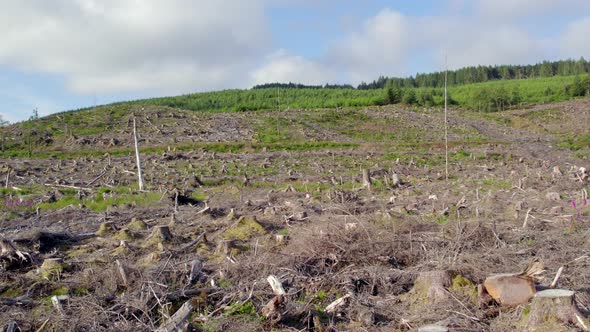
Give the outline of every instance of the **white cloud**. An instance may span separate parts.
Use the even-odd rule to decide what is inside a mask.
[[[326,56],[338,65],[346,68],[351,80],[357,82],[375,79],[378,75],[386,73],[398,73],[402,72],[409,55],[408,51],[415,44],[415,36],[411,35],[412,23],[410,19],[395,11],[388,9],[384,9],[375,16],[367,20],[359,31],[353,32],[344,38],[334,43]]]
[[[239,74],[246,71],[260,55],[266,53],[268,34],[262,0],[195,1],[183,0],[57,0],[49,2],[42,0],[24,0],[15,2],[3,3],[0,13],[0,64],[28,70],[64,75],[67,84],[73,91],[83,93],[100,93],[142,90],[169,91],[190,91],[219,88],[245,80]]]
[[[568,25],[562,34],[560,40],[560,56],[564,58],[569,57],[576,59],[583,55],[586,59],[590,59],[590,45],[588,42],[588,36],[590,36],[590,17],[582,19],[573,22]]]
[[[384,9],[375,16],[368,19],[360,29],[333,43],[325,61],[337,63],[347,73],[351,82],[370,81],[381,75],[396,76],[405,76],[413,74],[411,66],[417,57],[422,63],[430,64],[434,70],[444,69],[445,54],[447,54],[449,69],[475,65],[526,63],[544,60],[544,47],[526,30],[516,25],[508,23],[493,23],[477,18],[460,18],[447,16],[417,17],[404,15],[390,9]]]
[[[449,18],[436,18],[423,21],[419,24],[427,31],[423,37],[423,44],[431,47],[436,52],[431,52],[432,61],[437,67],[442,69],[444,65],[444,56],[446,53],[449,69],[456,69],[467,66],[503,64],[525,64],[545,59],[544,49],[540,42],[524,29],[510,24],[479,22],[475,19],[456,21]]]
[[[290,82],[314,85],[321,85],[334,82],[336,76],[328,67],[321,63],[307,59],[301,56],[290,55],[285,50],[281,50],[267,57],[265,64],[255,70],[251,73],[252,85],[273,82]]]

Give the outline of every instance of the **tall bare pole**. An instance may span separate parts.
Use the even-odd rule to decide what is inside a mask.
[[[444,121],[445,143],[445,178],[447,181],[449,176],[448,167],[448,135],[447,108],[447,78],[448,70],[447,61],[447,57],[445,54],[445,69],[444,92]]]
[[[280,124],[279,120],[280,112],[280,88],[281,87],[277,86],[277,115],[276,119],[277,129],[277,135],[280,135]]]
[[[144,190],[144,184],[143,180],[141,164],[140,157],[138,141],[137,134],[136,123],[136,119],[134,114],[133,119],[133,132],[135,147],[136,161],[138,172],[139,191],[140,190]]]

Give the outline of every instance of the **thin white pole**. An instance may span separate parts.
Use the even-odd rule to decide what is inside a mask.
[[[281,87],[277,86],[277,115],[276,119],[277,129],[277,135],[280,135],[280,124],[279,120],[280,112],[280,88]]]
[[[445,143],[445,177],[447,181],[449,176],[448,167],[448,130],[447,125],[448,127],[447,116],[447,73],[448,75],[447,58],[445,54],[445,70],[444,91],[444,121]]]
[[[133,131],[135,147],[136,161],[138,172],[139,190],[144,190],[144,185],[141,165],[139,148],[137,134],[136,123],[136,119],[134,115],[133,120]]]

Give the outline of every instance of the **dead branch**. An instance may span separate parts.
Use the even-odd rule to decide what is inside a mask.
[[[28,306],[33,304],[33,301],[25,297],[12,298],[0,297],[0,303],[3,305],[9,305],[24,306]]]
[[[43,185],[50,187],[64,188],[80,190],[87,191],[93,191],[93,189],[91,188],[84,187],[71,185],[67,185],[55,184],[46,183]]]
[[[269,275],[271,276],[268,276],[267,280],[271,287],[275,295],[280,296],[285,295],[286,293],[281,283],[278,279],[278,278],[273,275]]]
[[[194,308],[191,301],[186,301],[181,307],[181,308],[176,311],[172,317],[161,325],[156,331],[159,332],[176,332],[185,331],[188,324],[189,324],[188,319]]]
[[[202,240],[205,239],[206,242],[206,236],[205,238],[206,232],[204,232],[201,234],[196,238],[190,242],[184,245],[175,252],[178,253],[182,253],[190,249],[197,244]]]

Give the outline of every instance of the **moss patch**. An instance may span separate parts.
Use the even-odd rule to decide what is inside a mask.
[[[46,259],[43,263],[40,269],[41,278],[49,280],[54,280],[58,279],[61,274],[65,269],[65,265],[62,260],[52,259]]]
[[[122,229],[112,238],[119,240],[131,241],[132,240],[136,238],[137,236],[128,229]]]
[[[135,219],[137,218],[132,218],[132,219],[126,226],[129,230],[138,231],[146,230],[147,229],[147,225],[144,221],[140,220]]]
[[[243,216],[238,219],[238,221],[222,234],[223,239],[236,240],[247,240],[256,235],[263,235],[267,232],[262,225],[260,225],[254,216],[250,216],[246,217]]]
[[[61,286],[55,289],[51,292],[51,295],[55,296],[68,295],[69,291],[68,287],[64,286]]]
[[[456,275],[452,280],[452,284],[449,289],[454,292],[462,294],[469,297],[473,300],[476,300],[478,295],[477,288],[471,281],[461,275]]]

